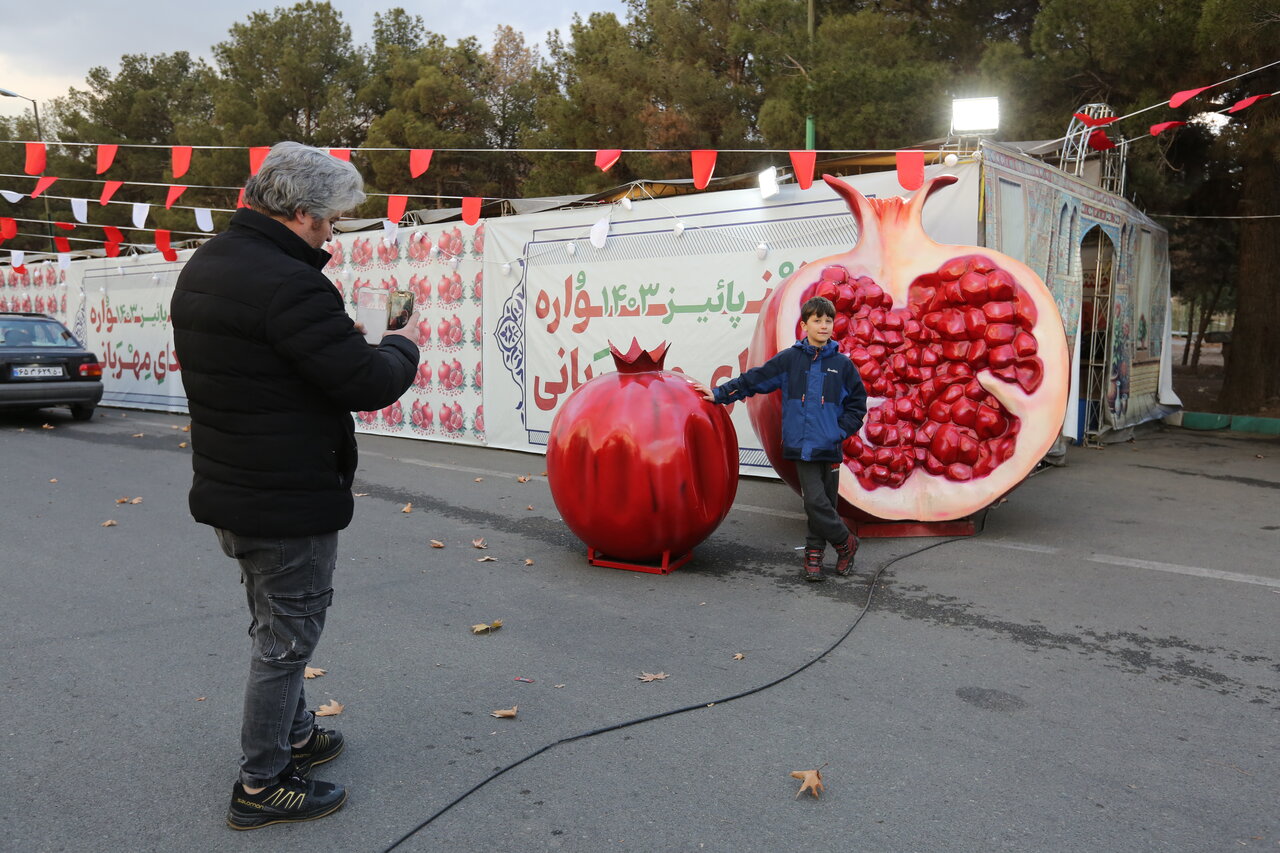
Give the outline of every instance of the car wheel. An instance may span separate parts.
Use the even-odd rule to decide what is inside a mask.
[[[91,419],[95,410],[95,406],[87,404],[72,404],[70,408],[73,419],[79,421],[87,421]]]

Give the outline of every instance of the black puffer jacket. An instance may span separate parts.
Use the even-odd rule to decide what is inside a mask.
[[[298,537],[332,532],[347,527],[354,513],[350,488],[358,461],[352,412],[389,406],[407,390],[415,374],[420,351],[404,336],[387,336],[378,347],[369,346],[346,313],[339,293],[321,271],[330,255],[312,247],[278,221],[245,208],[235,212],[229,230],[200,246],[181,272],[171,304],[176,350],[192,418],[193,480],[189,504],[195,520],[248,537]]]

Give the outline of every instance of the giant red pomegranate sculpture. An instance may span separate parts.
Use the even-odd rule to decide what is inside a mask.
[[[683,374],[662,370],[668,344],[646,353],[635,340],[626,354],[610,345],[617,371],[604,373],[581,385],[566,399],[552,422],[547,451],[547,474],[553,499],[567,526],[593,550],[613,558],[631,561],[655,561],[684,555],[716,529],[733,505],[738,479],[738,449],[736,433],[725,408],[704,401]]]
[[[1064,418],[1070,366],[1063,326],[1049,290],[1029,267],[1006,255],[982,247],[941,245],[926,236],[920,216],[929,194],[956,181],[951,175],[932,178],[912,198],[867,199],[843,181],[824,175],[824,180],[845,199],[858,225],[859,240],[851,250],[804,265],[779,286],[764,305],[749,350],[749,364],[757,366],[798,339],[800,305],[814,294],[830,299],[837,308],[833,339],[858,368],[868,392],[868,414],[862,431],[845,442],[839,489],[843,513],[859,518],[936,521],[964,518],[995,501],[1025,478],[1058,437]],[[756,396],[747,401],[751,421],[774,468],[794,488],[799,487],[792,464],[781,458],[780,402],[776,394]]]

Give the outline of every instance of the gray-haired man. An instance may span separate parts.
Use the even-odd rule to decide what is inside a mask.
[[[252,653],[241,734],[242,756],[227,823],[237,830],[322,817],[340,808],[347,798],[344,787],[308,778],[312,767],[336,757],[344,747],[342,735],[318,727],[306,704],[302,681],[331,603],[338,534],[353,516],[351,485],[358,460],[351,411],[380,409],[396,401],[412,383],[419,357],[416,316],[402,331],[388,333],[378,346],[369,346],[344,309],[342,297],[321,271],[330,257],[320,247],[331,238],[333,223],[364,199],[363,182],[355,168],[319,149],[285,141],[274,146],[244,190],[247,207],[234,213],[229,229],[201,246],[182,269],[171,305],[175,342],[192,419],[193,483],[188,502],[195,520],[212,526],[224,553],[238,560],[251,616]]]

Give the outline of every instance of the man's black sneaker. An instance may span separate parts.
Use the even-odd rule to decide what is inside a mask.
[[[300,748],[295,747],[292,751],[292,760],[298,773],[304,776],[308,775],[314,766],[328,762],[335,758],[343,751],[345,744],[343,736],[338,732],[325,729],[316,725],[306,745]]]
[[[287,771],[278,781],[257,794],[247,794],[239,781],[234,786],[226,823],[235,830],[250,830],[277,823],[309,821],[329,815],[341,808],[348,797],[344,787],[330,783],[308,779],[294,772]]]

